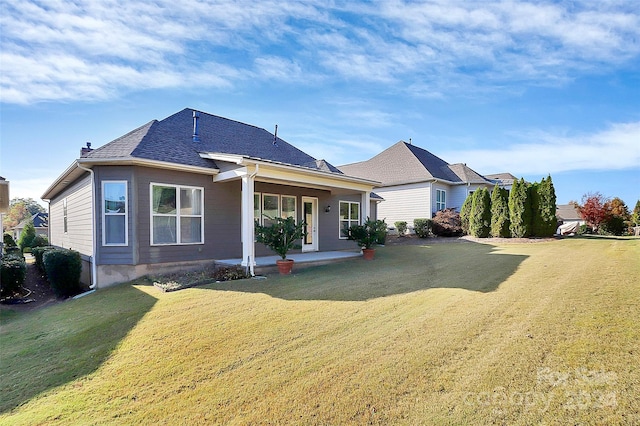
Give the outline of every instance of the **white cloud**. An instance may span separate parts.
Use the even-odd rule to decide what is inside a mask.
[[[559,135],[536,131],[521,135],[522,141],[502,148],[448,151],[440,154],[451,162],[466,162],[473,169],[485,174],[503,172],[509,172],[516,175],[531,174],[541,174],[585,170],[610,170],[637,169],[640,174],[640,122],[612,124],[608,129],[593,134],[581,135]]]
[[[356,2],[329,4],[322,1],[254,1],[249,8],[245,2],[196,0],[190,2],[103,0],[51,1],[36,3],[20,0],[6,0],[0,21],[3,31],[0,85],[3,103],[31,103],[40,101],[109,99],[137,89],[191,87],[195,79],[201,87],[230,87],[238,83],[273,80],[308,86],[326,80],[355,83],[384,83],[386,90],[432,97],[445,96],[452,91],[481,93],[523,83],[538,85],[559,84],[586,70],[593,73],[623,64],[640,54],[640,2],[531,3],[527,2],[462,2],[440,1],[421,2],[387,1],[378,3]],[[211,76],[211,64],[220,64],[222,72]],[[194,78],[207,73],[206,79]]]

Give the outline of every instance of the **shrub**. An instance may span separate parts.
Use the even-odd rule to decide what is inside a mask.
[[[582,224],[584,225],[580,225],[577,231],[577,235],[593,234],[593,228],[586,224]]]
[[[25,248],[31,248],[34,239],[36,235],[35,229],[33,221],[29,221],[25,226],[22,231],[18,240],[18,244],[24,253]]]
[[[5,249],[8,248],[13,247],[17,247],[17,244],[14,239],[9,233],[5,233],[3,236],[3,240]]]
[[[385,245],[388,232],[388,228],[386,223],[384,219],[376,221],[376,225],[378,229],[378,238],[376,243],[379,245]]]
[[[626,230],[627,226],[625,225],[623,217],[615,215],[612,215],[603,221],[598,229],[598,233],[602,235],[611,235],[620,236],[624,234]]]
[[[228,281],[233,280],[244,279],[249,277],[243,268],[236,266],[229,267],[221,267],[215,270],[214,275],[214,279],[217,281]]]
[[[31,247],[33,248],[40,247],[49,246],[49,242],[47,237],[42,235],[36,235],[32,242]],[[32,252],[33,254],[33,249]]]
[[[414,222],[414,230],[416,234],[419,238],[427,238],[432,231],[432,227],[433,221],[430,219],[422,218],[414,219],[413,224]]]
[[[11,296],[19,291],[24,283],[26,275],[26,263],[23,259],[19,259],[11,257],[4,258],[0,265],[0,293],[4,296]]]
[[[373,245],[377,244],[383,232],[386,234],[386,223],[382,220],[372,220],[368,218],[363,225],[354,225],[343,231],[349,240],[355,241],[358,246],[369,250]]]
[[[486,188],[480,188],[473,193],[472,202],[469,218],[469,234],[475,237],[482,238],[488,237],[490,232],[491,218],[490,196]]]
[[[80,278],[82,266],[80,254],[76,251],[63,249],[53,249],[44,252],[43,261],[45,268],[45,272],[53,290],[60,297],[67,297],[79,294],[82,290],[80,282]]]
[[[32,256],[33,254],[35,260],[35,264],[37,267],[41,272],[45,272],[45,269],[43,260],[43,256],[46,251],[49,251],[55,249],[54,247],[50,246],[44,246],[40,247],[34,247],[32,250]]]
[[[493,237],[502,238],[506,238],[510,237],[509,226],[510,222],[509,220],[508,197],[508,191],[505,189],[500,187],[496,184],[493,190],[491,198],[491,230],[490,235]]]
[[[12,247],[9,247],[5,249],[5,257],[8,258],[12,258],[17,259],[24,260],[24,257],[20,248],[16,246]]]
[[[407,222],[405,221],[398,221],[394,223],[394,224],[398,232],[398,234],[401,238],[402,237],[405,235],[407,228]]]
[[[434,234],[440,236],[457,236],[462,235],[462,229],[461,225],[460,214],[452,208],[448,208],[437,212],[433,219],[432,228]]]
[[[460,211],[461,225],[463,234],[469,234],[470,213],[472,205],[473,197],[473,192],[466,197],[466,198],[462,206]]]

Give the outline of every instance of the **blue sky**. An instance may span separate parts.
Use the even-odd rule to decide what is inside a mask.
[[[1,6],[0,95],[0,175],[11,181],[11,196],[39,198],[52,181],[70,165],[88,140],[96,148],[151,120],[164,118],[186,106],[272,130],[277,123],[279,136],[317,158],[323,158],[336,165],[365,160],[400,140],[410,141],[452,163],[463,162],[481,174],[508,172],[534,182],[551,173],[560,205],[581,198],[584,193],[598,191],[609,197],[620,196],[631,209],[640,197],[640,1],[491,2],[319,1],[129,1],[109,0],[44,1],[4,0]]]

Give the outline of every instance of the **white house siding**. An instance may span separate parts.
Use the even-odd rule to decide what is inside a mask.
[[[418,183],[375,189],[375,192],[385,200],[378,205],[377,214],[378,219],[384,219],[389,226],[394,226],[395,221],[406,221],[408,226],[412,227],[414,218],[431,218],[431,205],[430,182],[422,182]]]
[[[91,204],[92,200],[91,181],[88,173],[85,177],[80,179],[63,192],[50,201],[50,215],[49,219],[50,237],[50,243],[55,246],[72,249],[86,256],[91,256],[93,251],[92,244],[92,233]],[[64,233],[63,218],[63,205],[65,197],[67,200],[67,233]]]

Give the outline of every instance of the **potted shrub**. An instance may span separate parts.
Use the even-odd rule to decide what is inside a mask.
[[[363,251],[363,258],[367,260],[373,260],[376,251],[372,247],[377,244],[382,234],[386,232],[386,223],[382,220],[372,220],[368,218],[363,225],[354,225],[346,229],[344,233],[349,240],[354,240]]]
[[[306,235],[306,223],[302,222],[296,225],[294,217],[289,217],[285,219],[281,218],[268,218],[275,221],[273,224],[266,226],[259,225],[256,221],[255,228],[256,241],[264,244],[280,256],[283,259],[276,261],[280,274],[290,275],[294,260],[285,258],[289,250],[300,247],[299,241]]]

